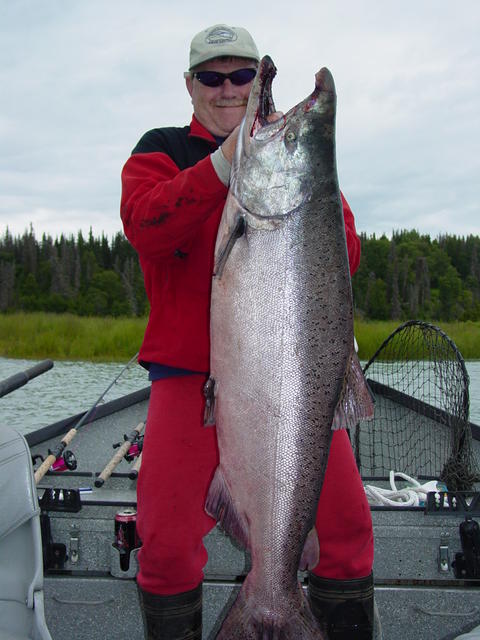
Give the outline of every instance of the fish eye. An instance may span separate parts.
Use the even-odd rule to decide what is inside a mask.
[[[285,136],[286,142],[291,143],[295,142],[297,137],[294,131],[290,130],[285,134]]]
[[[296,150],[298,141],[297,140],[297,133],[294,129],[290,129],[285,132],[284,139],[284,143],[287,151],[292,153]]]

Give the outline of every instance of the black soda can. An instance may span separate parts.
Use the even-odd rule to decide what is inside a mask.
[[[126,508],[117,512],[115,516],[115,537],[114,546],[118,549],[120,556],[120,564],[122,571],[127,571],[129,568],[130,554],[132,550],[140,546],[136,530],[136,521],[137,513],[135,509],[131,508]]]

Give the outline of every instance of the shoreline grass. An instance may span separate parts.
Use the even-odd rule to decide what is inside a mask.
[[[120,362],[127,361],[139,350],[147,322],[147,318],[82,317],[69,314],[58,314],[38,312],[34,313],[0,314],[0,356],[12,358],[67,360],[82,360],[96,362]]]
[[[126,362],[139,350],[148,318],[115,318],[81,317],[69,314],[37,313],[0,314],[0,357],[28,359],[81,360],[96,362]],[[456,322],[452,323],[432,322],[446,333],[455,343],[465,360],[480,360],[480,322]],[[380,345],[401,323],[392,321],[384,322],[355,320],[355,333],[359,348],[359,355],[362,360],[368,360],[375,352]]]
[[[465,360],[480,360],[480,322],[456,322],[426,321],[441,329],[456,345],[461,354]],[[359,356],[361,360],[367,360],[372,357],[382,343],[403,322],[391,321],[365,321],[355,320],[355,334],[359,347]]]

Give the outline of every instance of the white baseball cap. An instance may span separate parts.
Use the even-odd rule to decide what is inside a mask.
[[[258,62],[260,58],[257,47],[252,37],[246,29],[239,27],[230,26],[223,24],[217,24],[198,33],[192,40],[190,50],[190,70],[205,61],[222,56],[229,56],[253,59]]]

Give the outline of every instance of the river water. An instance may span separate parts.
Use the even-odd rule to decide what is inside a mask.
[[[32,380],[27,384],[0,399],[0,424],[8,424],[23,433],[48,425],[61,419],[89,409],[126,365],[115,363],[101,363],[57,361],[52,369]],[[105,401],[109,401],[142,388],[148,385],[147,371],[137,364],[132,364],[122,375],[105,397]],[[470,379],[470,421],[480,425],[480,361],[467,361],[466,364]],[[0,380],[24,371],[39,361],[0,358]]]

